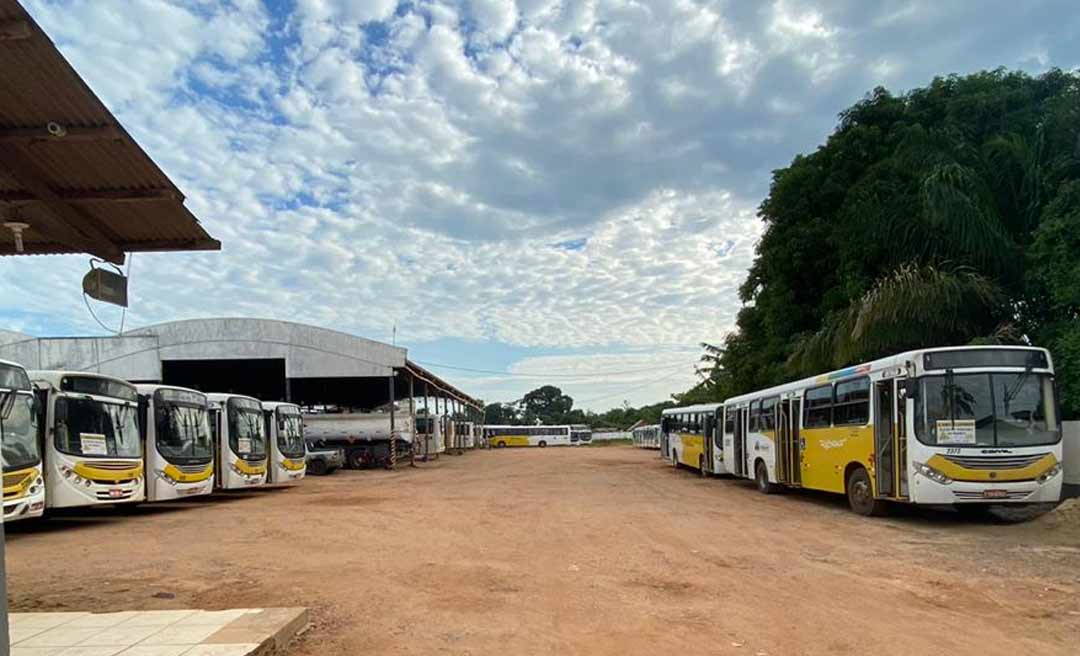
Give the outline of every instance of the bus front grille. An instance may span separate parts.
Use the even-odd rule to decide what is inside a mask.
[[[991,456],[943,455],[945,459],[958,466],[973,470],[995,470],[1020,469],[1031,465],[1048,455],[1047,453],[1034,454],[1017,456],[1012,455],[998,456]]]

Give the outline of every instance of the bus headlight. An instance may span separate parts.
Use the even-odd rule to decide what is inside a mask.
[[[1062,466],[1060,462],[1057,463],[1051,468],[1042,474],[1036,479],[1038,483],[1042,484],[1045,483],[1059,474],[1062,470]]]
[[[953,480],[941,472],[925,464],[915,461],[913,465],[916,472],[926,477],[935,482],[945,485],[952,484]]]
[[[176,486],[177,482],[169,476],[162,470],[155,469],[154,471],[155,475],[163,481],[172,486]]]

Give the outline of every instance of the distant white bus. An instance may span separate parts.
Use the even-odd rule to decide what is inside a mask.
[[[484,430],[484,436],[490,446],[497,448],[533,446],[543,448],[550,446],[567,446],[571,444],[571,429],[570,425],[550,426],[521,426],[499,425],[485,425]]]
[[[632,437],[634,445],[639,448],[648,449],[660,449],[660,438],[661,428],[658,423],[653,425],[640,426],[632,430]]]

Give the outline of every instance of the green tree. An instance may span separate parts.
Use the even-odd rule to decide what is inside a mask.
[[[550,385],[545,385],[529,392],[523,397],[519,404],[522,410],[524,422],[528,424],[539,422],[546,424],[559,424],[564,423],[573,406],[573,399],[562,392],[560,388]]]
[[[512,425],[520,423],[517,412],[513,404],[494,402],[486,405],[484,412],[484,423],[496,425]]]
[[[746,282],[739,289],[744,305],[737,316],[737,330],[725,337],[720,351],[705,349],[713,364],[702,383],[677,398],[681,401],[714,400],[909,348],[973,342],[1029,342],[1047,346],[1056,354],[1066,415],[1080,413],[1080,338],[1075,328],[1080,279],[1075,262],[1080,192],[1080,75],[1054,70],[1040,76],[1000,70],[934,79],[928,86],[897,97],[881,87],[841,114],[837,130],[815,152],[796,156],[789,167],[775,171],[769,193],[758,210],[765,229]]]

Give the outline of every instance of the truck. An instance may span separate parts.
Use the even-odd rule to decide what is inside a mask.
[[[391,429],[391,413],[389,408],[383,407],[370,412],[342,409],[317,412],[307,412],[303,413],[304,434],[309,443],[317,448],[339,448],[343,451],[346,468],[357,469],[389,465],[391,448],[395,448],[397,461],[409,459],[413,448],[414,432],[413,419],[409,408],[395,408],[393,415],[393,429]]]

